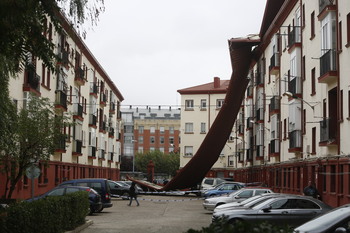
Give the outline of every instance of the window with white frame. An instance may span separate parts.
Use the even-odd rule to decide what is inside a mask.
[[[139,136],[138,139],[138,143],[141,144],[143,143],[144,139],[144,137],[143,136]]]
[[[132,123],[132,113],[123,113],[122,115],[122,119],[124,122],[125,123]]]
[[[200,106],[202,110],[206,109],[207,107],[207,100],[205,99],[201,99],[201,105]]]
[[[164,147],[160,147],[159,150],[160,152],[164,153]]]
[[[155,143],[155,137],[153,136],[150,137],[150,142],[151,144]]]
[[[150,147],[150,151],[152,152],[155,151],[155,147]]]
[[[164,137],[162,135],[160,138],[160,143],[163,144],[164,144]]]
[[[170,136],[172,137],[169,137],[169,144],[173,145],[174,143],[174,137]]]
[[[155,128],[156,127],[152,126],[150,128],[150,133],[155,133]]]
[[[192,110],[194,107],[194,100],[190,99],[192,100],[185,100],[185,110]]]
[[[138,132],[141,134],[145,133],[144,132],[144,126],[138,126]]]
[[[163,134],[164,134],[165,130],[164,126],[161,126],[160,129],[160,133]]]
[[[139,146],[138,148],[138,152],[141,153],[143,153],[144,150],[142,146]]]
[[[193,146],[185,146],[184,149],[184,155],[187,156],[193,156]]]
[[[169,134],[174,134],[174,127],[169,127]]]
[[[193,133],[193,123],[185,123],[185,133]]]
[[[124,136],[124,143],[132,143],[133,136]]]
[[[218,109],[222,107],[224,103],[224,99],[217,99],[216,104],[216,108],[218,108]]]
[[[82,141],[83,137],[82,132],[82,125],[81,123],[77,123],[77,121],[74,127],[74,139],[77,140]]]

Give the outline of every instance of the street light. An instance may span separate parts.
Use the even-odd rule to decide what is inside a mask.
[[[305,103],[306,104],[314,111],[314,106],[313,106],[302,98],[295,95],[290,92],[287,92],[283,93],[283,96],[287,96],[287,97],[299,100]]]

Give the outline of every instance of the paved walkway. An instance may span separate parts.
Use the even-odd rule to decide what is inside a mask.
[[[130,202],[127,200],[122,200],[118,198],[113,198],[113,207],[105,209],[100,213],[87,217],[87,219],[92,220],[93,224],[86,228],[80,233],[119,233],[154,233],[152,232],[180,233],[187,232],[190,228],[197,230],[210,225],[212,213],[205,210],[202,205],[203,200],[193,196],[184,197],[182,196],[148,196],[144,195],[139,197],[140,206],[137,206],[134,200],[131,207],[126,205]]]

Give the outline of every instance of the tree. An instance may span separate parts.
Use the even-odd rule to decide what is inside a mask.
[[[4,147],[0,154],[0,159],[2,171],[6,176],[6,189],[3,197],[10,199],[17,183],[21,179],[24,174],[26,169],[34,163],[39,162],[45,164],[57,148],[59,141],[65,136],[62,132],[63,127],[69,125],[68,118],[70,117],[55,112],[53,104],[49,102],[49,99],[37,97],[33,95],[28,102],[25,107],[20,110],[13,120],[9,123],[11,128],[11,133],[7,134],[10,136],[7,140],[8,145]]]
[[[150,160],[152,160],[155,166],[154,169],[156,173],[164,173],[169,175],[174,176],[179,168],[180,163],[180,159],[179,154],[172,153],[168,154],[163,153],[158,150],[154,151],[151,151],[144,154],[140,153],[136,154],[135,159],[135,165],[137,170],[142,172],[147,173],[147,166]]]
[[[49,29],[47,25],[47,18],[49,18],[55,30],[59,32],[62,30],[62,24],[64,19],[60,12],[64,13],[70,22],[72,27],[85,36],[86,32],[83,26],[86,21],[90,21],[92,25],[96,24],[100,13],[104,11],[104,0],[12,0],[1,0],[0,5],[0,69],[5,69],[5,67],[13,74],[24,68],[27,54],[30,53],[34,56],[43,61],[44,65],[54,71],[55,69],[56,61],[60,59],[54,52],[54,45],[50,38],[46,36]]]

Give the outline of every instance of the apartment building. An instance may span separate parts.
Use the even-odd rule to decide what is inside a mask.
[[[180,150],[179,143],[180,145],[180,110],[172,107],[156,106],[157,107],[152,106],[138,107],[129,106],[129,108],[121,108],[122,124],[122,138],[121,136],[122,149],[121,153],[124,158],[123,161],[128,161],[129,165],[122,165],[123,169],[125,167],[126,171],[135,171],[134,164],[134,157],[136,153],[145,153],[157,150],[164,153],[178,153]]]
[[[40,60],[29,55],[27,68],[15,78],[10,80],[9,90],[11,98],[16,102],[19,108],[23,107],[30,98],[30,94],[49,98],[51,102],[55,104],[55,108],[62,113],[70,113],[75,126],[69,126],[64,129],[66,136],[60,141],[60,145],[50,159],[47,167],[40,163],[41,176],[35,180],[35,195],[41,194],[66,180],[77,178],[97,177],[115,179],[119,179],[120,131],[120,104],[123,100],[122,94],[79,36],[68,25],[66,21],[63,26],[66,31],[70,29],[71,37],[64,31],[60,33],[53,30],[53,27],[48,19],[49,31],[46,36],[56,45],[55,52],[62,58],[62,62],[57,65],[60,71],[56,74],[49,71]],[[17,186],[13,198],[30,198],[31,183],[25,175]],[[4,189],[5,182],[0,182],[0,190]],[[1,176],[1,181],[5,178]]]
[[[205,84],[178,90],[181,96],[181,130],[182,134],[181,141],[180,168],[183,168],[192,158],[196,153],[220,110],[225,98],[227,89],[229,84],[229,80],[222,80],[218,77],[214,77],[213,82],[207,83]],[[226,140],[228,140],[221,152],[218,160],[207,174],[208,177],[233,177],[233,169],[235,166],[235,159],[234,148],[233,146],[235,134],[234,133]]]
[[[350,69],[349,65],[350,55],[350,3],[345,0],[286,0],[282,1],[268,0],[260,31],[260,43],[255,49],[257,57],[249,72],[250,82],[235,125],[237,139],[234,145],[238,160],[235,169],[235,178],[245,182],[259,181],[264,182],[276,191],[300,194],[309,180],[315,183],[325,202],[333,206],[349,203],[350,199],[350,144],[346,142],[350,132],[350,83],[349,79]],[[234,38],[229,43],[234,43]]]

